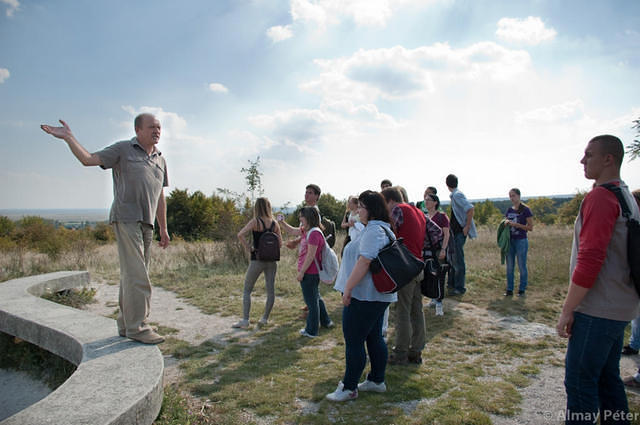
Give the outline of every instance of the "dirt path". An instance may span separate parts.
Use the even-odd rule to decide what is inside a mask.
[[[179,330],[175,337],[196,345],[209,339],[225,345],[229,338],[248,334],[252,332],[230,328],[239,318],[233,316],[225,317],[205,314],[172,292],[155,287],[153,291],[150,321]],[[531,379],[531,384],[522,389],[521,413],[514,417],[492,415],[491,419],[495,425],[530,425],[563,423],[562,417],[565,407],[566,400],[563,382],[565,368],[551,365],[540,368],[540,373]],[[445,312],[454,309],[473,322],[478,331],[489,330],[497,328],[509,331],[523,339],[556,338],[554,328],[538,323],[531,323],[520,317],[507,317],[464,303],[459,303],[452,300],[445,300]],[[94,281],[91,286],[96,289],[96,303],[88,305],[87,310],[100,315],[109,316],[117,309],[118,286]],[[178,381],[181,376],[175,360],[169,356],[165,358],[165,385]],[[623,376],[634,373],[640,362],[640,356],[622,357],[621,364],[621,372]],[[565,352],[558,352],[558,359],[562,359]],[[314,410],[314,406],[306,406],[307,410]],[[415,409],[416,402],[410,410]]]

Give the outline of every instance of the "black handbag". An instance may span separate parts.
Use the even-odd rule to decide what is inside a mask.
[[[440,286],[440,266],[438,262],[435,258],[430,258],[425,261],[424,276],[421,285],[421,291],[424,296],[434,299],[441,299],[443,295]]]
[[[385,226],[381,226],[386,233],[391,242],[380,250],[377,257],[370,264],[370,270],[376,290],[381,293],[387,294],[396,292],[416,278],[423,269],[425,265],[423,261],[415,257],[404,244],[402,238],[395,238]]]

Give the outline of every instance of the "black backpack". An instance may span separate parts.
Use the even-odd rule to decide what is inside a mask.
[[[267,229],[262,219],[258,217],[259,220],[265,230],[261,235],[258,241],[258,245],[256,251],[256,259],[260,261],[279,261],[280,257],[280,241],[278,235],[273,231],[275,224],[275,220],[272,220],[272,223],[269,229]]]
[[[326,241],[331,249],[335,245],[336,239],[336,227],[335,223],[331,220],[325,217],[321,219],[322,226],[324,227],[323,235],[324,234]]]
[[[632,281],[633,281],[637,292],[640,296],[640,224],[636,219],[631,216],[631,211],[624,196],[620,187],[609,183],[601,185],[601,186],[614,193],[621,207],[623,217],[625,217],[628,231],[627,249],[628,261],[630,268]]]

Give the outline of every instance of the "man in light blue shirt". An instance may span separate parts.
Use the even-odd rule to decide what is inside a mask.
[[[454,249],[453,257],[450,262],[451,266],[448,283],[449,289],[449,295],[461,295],[466,292],[465,281],[466,268],[464,254],[464,245],[468,236],[472,239],[476,238],[477,234],[475,224],[473,220],[474,208],[463,193],[458,190],[458,179],[455,175],[451,174],[446,177],[446,185],[450,192],[451,206],[450,229],[452,233],[453,244],[450,244]]]

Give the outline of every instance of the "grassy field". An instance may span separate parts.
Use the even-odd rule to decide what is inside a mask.
[[[562,366],[565,341],[553,336],[527,338],[495,325],[495,316],[514,316],[553,327],[567,289],[571,234],[569,227],[539,225],[530,235],[529,262],[529,288],[525,298],[504,299],[505,266],[501,265],[494,230],[481,227],[478,240],[466,242],[467,294],[446,300],[444,317],[436,317],[431,309],[425,308],[428,341],[422,366],[387,367],[388,393],[364,393],[354,402],[336,404],[324,400],[324,395],[334,390],[344,371],[344,346],[341,328],[341,295],[325,285],[321,289],[330,314],[337,326],[312,340],[300,337],[297,332],[304,324],[298,317],[303,303],[299,285],[295,278],[295,253],[284,249],[276,280],[276,302],[268,325],[223,345],[209,342],[194,346],[170,336],[160,349],[179,360],[182,378],[165,389],[165,400],[157,424],[352,424],[491,424],[491,414],[511,417],[518,414],[522,398],[519,391],[546,365]],[[176,242],[166,250],[154,249],[152,265],[152,280],[155,285],[175,292],[206,313],[238,316],[242,308],[242,288],[246,264],[235,243],[192,243]],[[85,253],[69,254],[53,265],[35,254],[22,255],[22,273],[30,274],[63,269],[87,268],[95,278],[113,282],[119,281],[115,245],[106,245]],[[262,315],[264,284],[261,277],[255,289],[251,320],[254,325]],[[17,260],[5,254],[0,260],[0,269],[7,273]],[[639,411],[636,398],[630,399],[633,411]]]

